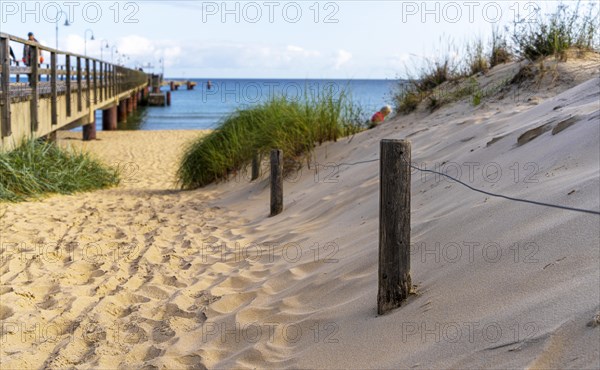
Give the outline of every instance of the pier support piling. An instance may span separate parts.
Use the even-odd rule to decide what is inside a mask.
[[[103,110],[102,115],[102,129],[108,131],[117,129],[117,106],[115,105],[113,106]]]
[[[169,91],[167,91],[166,96],[166,102],[167,106],[170,106],[171,104],[171,92]]]
[[[125,122],[127,119],[127,113],[128,109],[127,106],[128,104],[127,99],[120,101],[118,107],[118,122]]]
[[[131,114],[132,113],[134,109],[133,108],[133,98],[131,95],[130,97],[126,99],[127,105],[126,103],[127,109],[127,115]]]
[[[83,125],[83,141],[87,141],[96,140],[96,124],[95,113],[93,116],[93,120],[89,123],[85,125]]]

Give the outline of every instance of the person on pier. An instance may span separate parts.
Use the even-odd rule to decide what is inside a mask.
[[[33,63],[33,48],[29,45],[25,44],[24,46],[23,53],[23,60],[22,58],[23,63],[27,66],[31,66]],[[28,32],[28,40],[32,42],[39,43],[32,32]],[[39,63],[43,63],[43,58],[42,53],[43,52],[39,51]]]

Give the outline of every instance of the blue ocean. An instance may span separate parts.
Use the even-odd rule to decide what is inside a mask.
[[[210,79],[211,89],[207,85],[209,79],[189,79],[198,85],[192,90],[187,90],[185,85],[180,86],[178,90],[172,92],[171,106],[161,107],[143,107],[128,118],[127,122],[119,123],[118,130],[191,130],[215,128],[220,122],[237,109],[242,109],[265,101],[274,96],[285,96],[291,99],[304,99],[304,97],[331,92],[337,95],[346,94],[355,105],[359,106],[367,119],[384,105],[392,105],[392,95],[399,85],[399,80],[312,80],[290,79]],[[97,129],[101,131],[101,111],[97,111]],[[183,81],[183,78],[170,78],[166,80]],[[162,91],[169,91],[169,86],[163,86]]]

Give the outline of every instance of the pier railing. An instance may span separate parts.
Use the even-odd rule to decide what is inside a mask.
[[[0,150],[10,149],[19,143],[24,138],[45,136],[63,127],[90,123],[92,114],[98,109],[104,109],[113,106],[137,93],[149,83],[146,73],[97,59],[54,49],[8,34],[0,33],[0,137],[1,141]],[[20,54],[26,44],[30,49],[30,64],[23,60],[12,61],[10,57],[11,45],[15,54]]]

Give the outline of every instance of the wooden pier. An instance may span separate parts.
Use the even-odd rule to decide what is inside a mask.
[[[149,76],[144,72],[123,67],[93,58],[49,48],[5,33],[0,33],[0,151],[10,150],[20,144],[24,139],[51,136],[58,130],[84,126],[83,140],[96,139],[95,112],[102,109],[102,126],[104,130],[116,130],[118,121],[124,120],[137,108],[138,104],[146,102],[148,98]],[[20,46],[29,45],[32,49],[32,60],[38,60],[40,53],[51,62],[45,66],[36,62],[27,67],[11,65],[9,49],[10,40]]]

